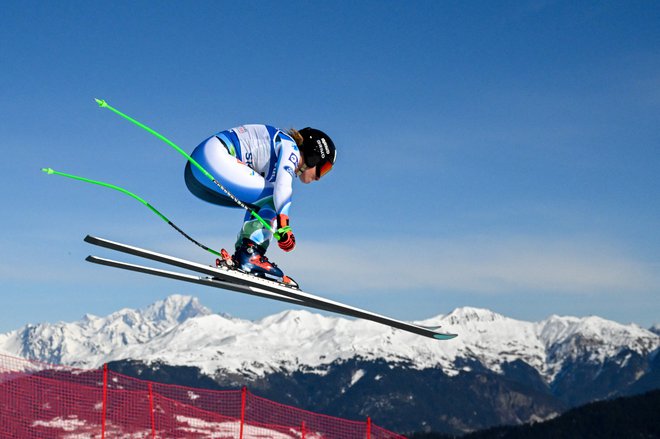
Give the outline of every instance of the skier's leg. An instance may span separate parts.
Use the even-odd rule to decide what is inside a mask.
[[[272,235],[272,231],[264,227],[262,223],[256,219],[248,212],[246,212],[243,225],[237,237],[236,248],[240,247],[245,239],[247,239],[262,247],[265,252],[269,245]],[[272,195],[255,203],[258,207],[257,212],[261,218],[272,224],[276,216]]]
[[[265,256],[266,251],[272,237],[272,232],[264,227],[262,223],[247,213],[241,230],[238,235],[236,245],[236,251],[233,258],[235,262],[242,270],[257,274],[265,274],[280,279],[284,278],[284,273],[273,263],[268,260]],[[258,203],[261,207],[258,212],[261,217],[265,220],[272,223],[276,217],[276,213],[271,196]]]
[[[246,204],[254,205],[263,199],[272,195],[272,186],[267,183],[264,178],[234,156],[235,152],[235,146],[222,141],[216,136],[212,136],[196,147],[191,156],[231,193]],[[190,191],[199,198],[211,203],[225,206],[238,207],[223,191],[198,169],[188,162],[185,171],[185,182]]]

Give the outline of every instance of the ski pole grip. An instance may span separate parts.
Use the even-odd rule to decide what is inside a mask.
[[[275,230],[273,234],[275,238],[275,239],[279,241],[283,235],[292,230],[293,229],[289,226],[287,226],[281,228],[276,231]]]

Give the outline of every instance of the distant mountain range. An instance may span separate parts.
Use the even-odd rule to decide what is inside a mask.
[[[466,307],[417,323],[442,326],[444,330],[460,334],[456,339],[444,342],[428,339],[369,322],[320,315],[304,311],[286,311],[254,322],[215,314],[192,297],[175,295],[141,310],[122,309],[106,317],[87,315],[79,322],[31,325],[0,335],[0,351],[30,359],[91,369],[106,363],[124,373],[169,382],[223,388],[248,385],[253,392],[281,402],[324,413],[356,419],[371,416],[379,425],[399,432],[414,431],[467,432],[502,424],[517,424],[554,417],[570,408],[596,400],[640,393],[660,387],[660,336],[656,332],[595,317],[580,318],[552,316],[540,322],[518,321],[487,310]]]

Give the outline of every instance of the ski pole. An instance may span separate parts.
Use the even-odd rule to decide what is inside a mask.
[[[171,226],[181,234],[196,245],[213,254],[222,257],[221,253],[206,246],[200,243],[187,234],[153,206],[148,202],[139,196],[125,189],[115,185],[66,173],[56,171],[51,168],[42,168],[42,171],[49,175],[57,175],[105,187],[116,190],[129,196],[137,200],[150,209],[154,213],[169,225]]]
[[[211,174],[193,158],[181,148],[173,142],[161,134],[133,118],[125,114],[108,104],[105,100],[99,99],[94,99],[101,108],[106,108],[125,119],[129,121],[153,135],[163,141],[182,155],[193,165],[224,192],[231,199],[238,205],[249,212],[255,218],[267,229],[273,233],[276,239],[280,239],[280,230],[275,231],[270,224],[266,221],[251,208],[244,203],[235,196],[227,189]],[[284,233],[286,230],[282,230]]]

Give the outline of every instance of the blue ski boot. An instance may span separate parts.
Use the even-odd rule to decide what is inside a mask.
[[[235,253],[232,258],[235,268],[258,277],[274,280],[288,286],[298,286],[290,277],[284,275],[283,271],[274,263],[270,262],[265,255],[265,249],[261,246],[248,239],[244,238],[241,246],[237,248]]]

